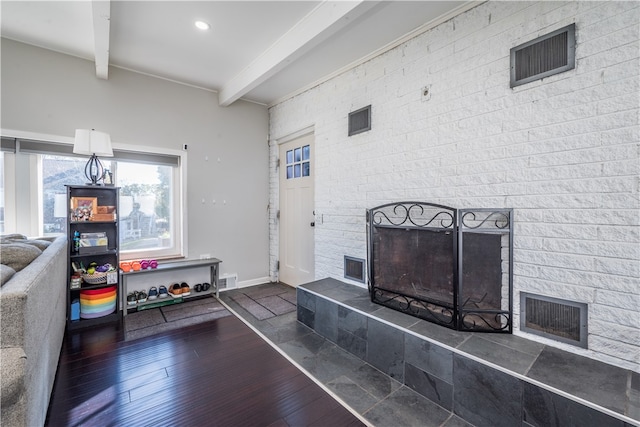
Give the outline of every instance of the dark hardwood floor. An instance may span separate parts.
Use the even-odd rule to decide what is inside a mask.
[[[64,344],[46,422],[47,426],[135,426],[139,425],[210,426],[357,426],[364,424],[233,315],[209,322],[129,342],[124,340],[124,332],[113,326],[87,329],[68,334]]]

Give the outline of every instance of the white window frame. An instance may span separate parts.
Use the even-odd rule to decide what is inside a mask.
[[[21,156],[5,152],[2,168],[5,175],[4,183],[5,187],[5,234],[14,233],[19,233],[31,236],[40,236],[44,234],[44,228],[42,210],[43,202],[42,179],[42,155],[28,156]],[[114,142],[112,145],[114,150],[128,151],[143,154],[162,154],[179,157],[179,165],[173,168],[173,180],[174,184],[173,193],[173,206],[172,225],[174,245],[170,251],[139,251],[121,254],[122,260],[135,259],[142,259],[152,257],[156,259],[171,259],[188,257],[188,249],[187,239],[188,233],[186,217],[187,213],[186,205],[187,185],[187,153],[183,151],[136,145],[122,144]],[[52,142],[73,145],[73,138],[3,129],[0,130],[3,137]],[[29,215],[23,215],[23,210]]]

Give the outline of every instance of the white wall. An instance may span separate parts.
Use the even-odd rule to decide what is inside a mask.
[[[93,128],[109,132],[114,143],[180,150],[183,143],[188,143],[187,196],[188,254],[190,258],[198,258],[200,254],[209,254],[222,260],[221,273],[238,273],[239,281],[262,281],[268,278],[268,218],[266,212],[268,201],[268,113],[265,106],[239,101],[227,108],[219,107],[216,93],[146,76],[116,68],[110,68],[108,81],[97,79],[93,62],[2,39],[1,109],[1,127],[7,129],[73,138],[75,128]]]
[[[514,324],[518,335],[520,291],[589,303],[589,350],[528,336],[594,358],[640,371],[640,308],[639,129],[639,42],[640,2],[489,2],[470,10],[353,69],[270,109],[270,136],[273,141],[312,125],[316,135],[316,210],[325,220],[315,228],[316,277],[343,278],[343,255],[366,258],[365,209],[393,201],[417,200],[459,207],[509,207],[515,209]],[[509,88],[509,48],[576,22],[577,64],[574,70],[514,88]],[[349,138],[347,134],[347,113],[372,104],[372,130]],[[271,219],[271,272],[278,254],[276,218]],[[278,191],[272,169],[271,202],[277,207]],[[430,85],[430,99],[422,99],[422,88]],[[271,165],[276,161],[277,147],[271,146]]]

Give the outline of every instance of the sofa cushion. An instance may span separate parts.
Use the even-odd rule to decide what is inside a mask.
[[[18,243],[0,244],[0,256],[2,260],[2,264],[6,265],[12,268],[17,272],[23,269],[43,252],[35,246],[30,244]]]
[[[16,272],[14,269],[6,265],[2,264],[0,264],[0,286],[5,284]]]
[[[22,241],[16,243],[22,243],[32,245],[43,251],[50,245],[51,245],[51,242],[46,240],[38,239],[29,239]]]
[[[6,234],[8,235],[4,235],[0,236],[0,242],[1,244],[12,243],[16,241],[23,240],[27,240],[27,236],[20,234]]]

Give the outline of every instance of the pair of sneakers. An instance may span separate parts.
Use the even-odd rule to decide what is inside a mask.
[[[186,296],[190,295],[190,289],[189,285],[185,282],[180,283],[182,284],[174,283],[169,289],[169,293],[176,297],[181,296]]]
[[[160,298],[160,299],[165,298],[168,296],[168,292],[166,287],[164,286],[160,286],[159,289],[154,286],[150,288],[149,293],[149,297],[148,295],[149,300],[154,300]]]
[[[146,302],[148,297],[147,293],[144,291],[133,291],[127,295],[127,304],[130,305],[135,305],[137,304]]]

